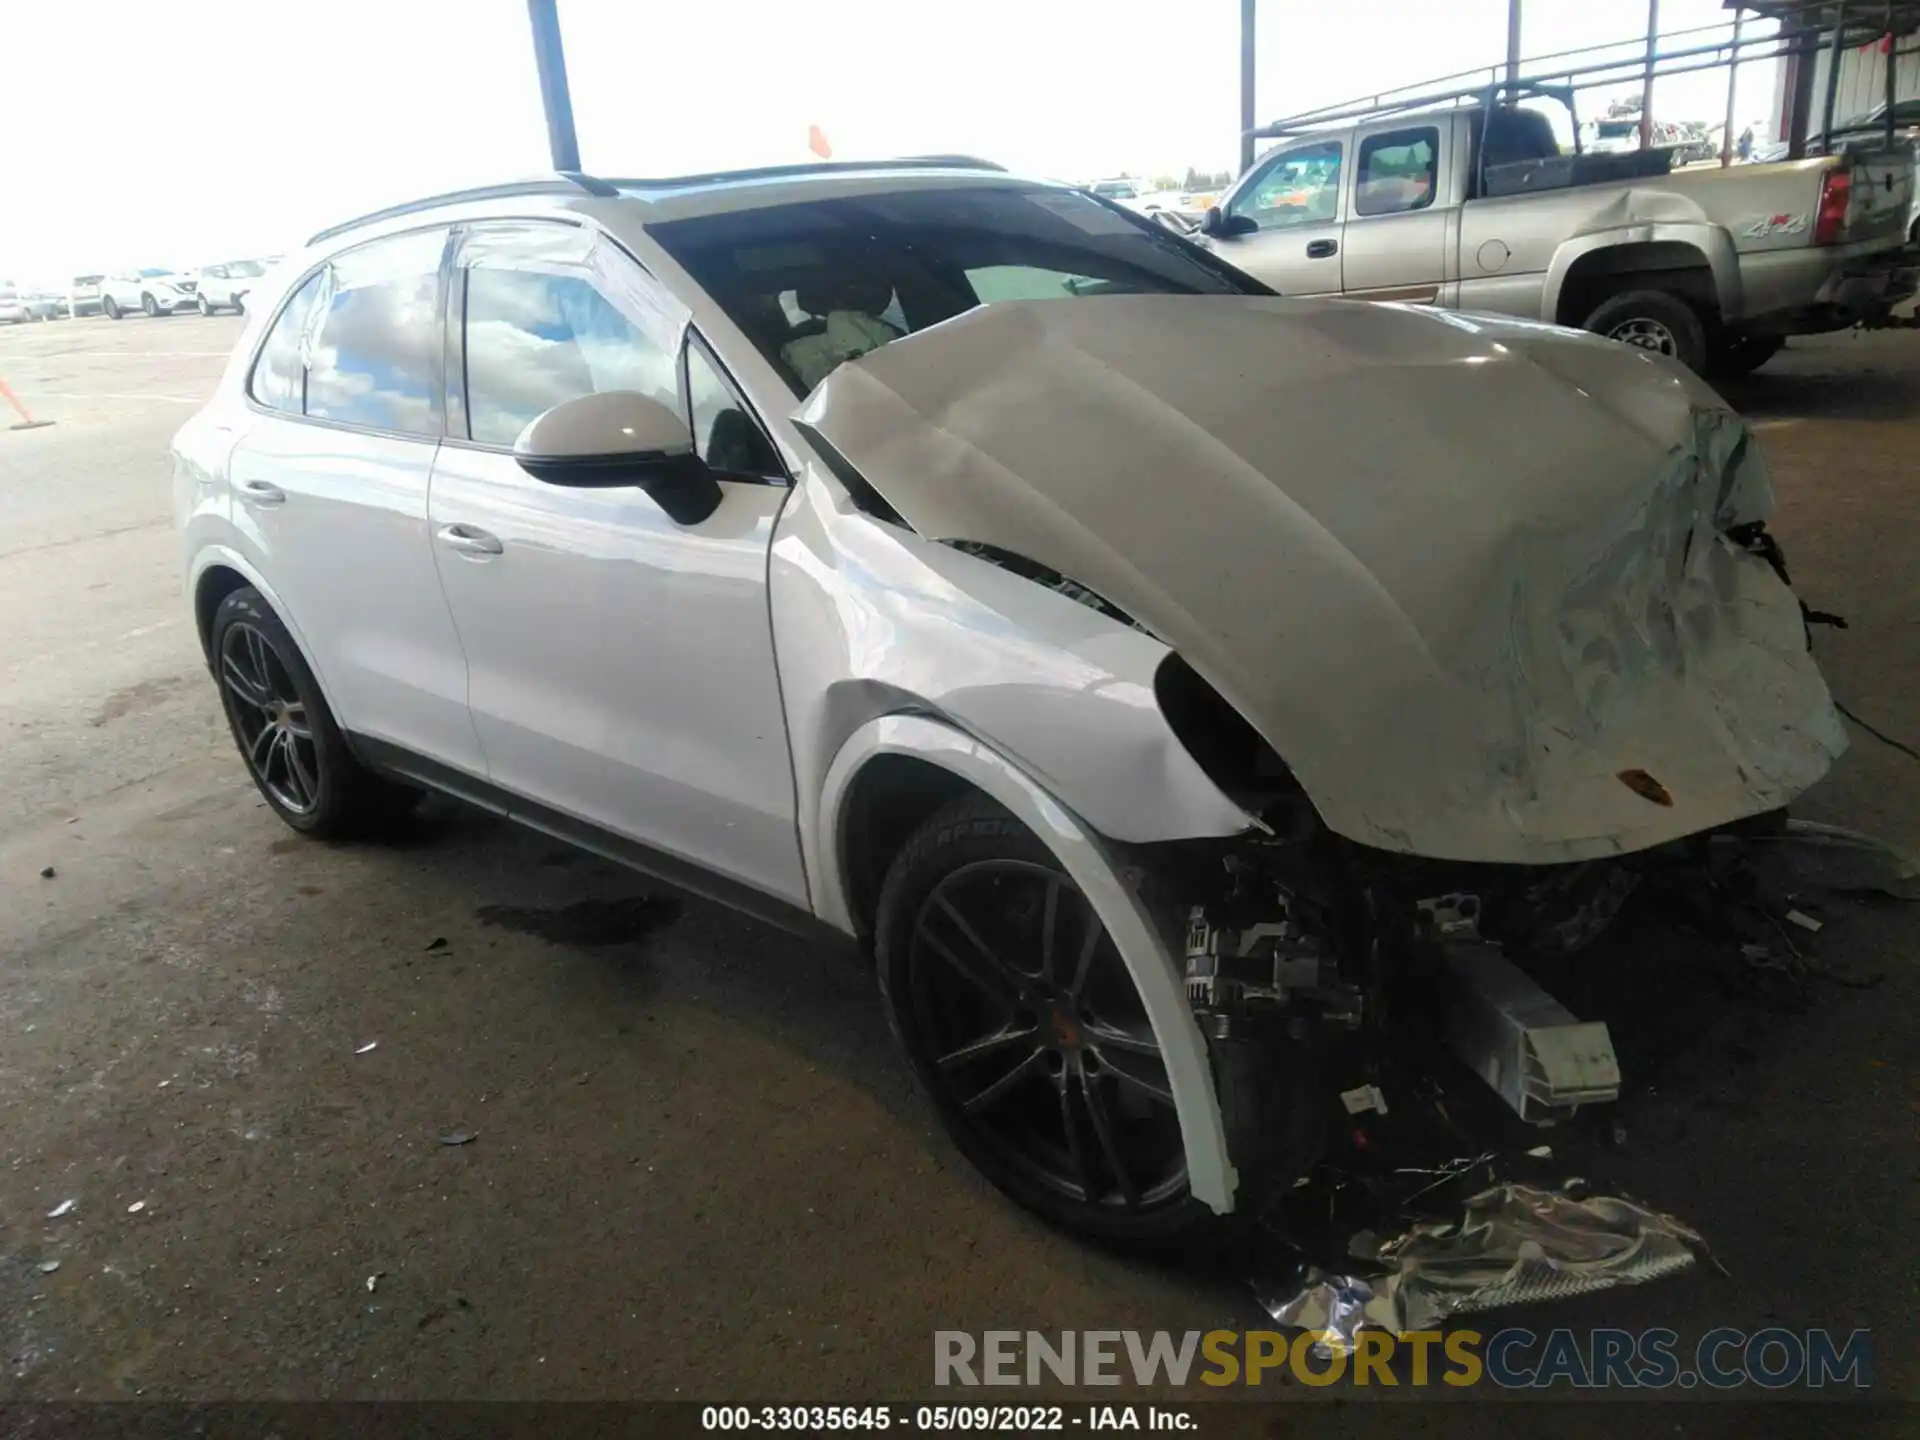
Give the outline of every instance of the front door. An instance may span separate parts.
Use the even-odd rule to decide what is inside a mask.
[[[476,226],[462,240],[449,319],[465,373],[449,384],[450,435],[434,467],[430,512],[438,569],[469,660],[469,703],[495,785],[548,809],[802,906],[808,902],[797,839],[792,771],[773,655],[766,578],[774,522],[790,491],[773,449],[686,325],[686,312],[629,258],[582,228],[549,221]],[[555,403],[606,390],[640,390],[686,414],[702,453],[722,474],[723,503],[703,522],[678,524],[639,488],[565,488],[534,480],[511,456],[520,429]]]
[[[1344,141],[1312,140],[1268,155],[1235,189],[1222,210],[1226,220],[1254,227],[1242,234],[1218,237],[1212,241],[1221,257],[1287,296],[1339,295],[1343,287],[1342,257]]]

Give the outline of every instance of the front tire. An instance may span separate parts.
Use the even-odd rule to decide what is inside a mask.
[[[209,303],[204,294],[203,294],[197,297],[196,305],[199,312],[203,317],[211,317],[215,312],[215,307]]]
[[[1583,328],[1616,341],[1672,357],[1697,374],[1703,374],[1708,355],[1707,330],[1701,316],[1686,301],[1663,291],[1638,290],[1621,293],[1602,302],[1585,320]]]
[[[141,302],[142,311],[149,318],[156,318],[159,313],[158,305],[151,294],[143,294]]]
[[[1091,905],[1047,847],[1010,813],[983,797],[966,797],[940,811],[917,830],[893,862],[879,898],[876,945],[882,991],[892,1026],[954,1145],[1002,1192],[1056,1225],[1109,1242],[1157,1245],[1203,1232],[1218,1218],[1189,1191],[1184,1145],[1159,1044],[1125,963]]]
[[[212,663],[231,731],[256,786],[275,813],[295,831],[323,840],[373,834],[402,818],[418,800],[419,792],[369,772],[351,753],[308,666],[284,624],[252,586],[229,593],[216,610],[210,630]]]
[[[1775,336],[1723,336],[1711,348],[1709,366],[1713,378],[1736,378],[1750,374],[1765,364],[1784,347],[1784,338]]]

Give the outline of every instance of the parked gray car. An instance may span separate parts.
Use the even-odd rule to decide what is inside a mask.
[[[1563,155],[1548,114],[1532,107],[1463,108],[1392,114],[1337,128],[1306,128],[1291,134],[1245,174],[1207,220],[1205,241],[1221,256],[1288,295],[1322,295],[1417,302],[1576,326],[1673,356],[1698,372],[1741,373],[1765,362],[1788,336],[1838,329],[1881,318],[1915,290],[1914,256],[1905,247],[1915,163],[1904,145],[1781,164],[1672,171],[1668,151]]]

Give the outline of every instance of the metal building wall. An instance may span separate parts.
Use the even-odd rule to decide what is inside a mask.
[[[1877,42],[1864,46],[1842,50],[1839,83],[1834,109],[1835,122],[1868,112],[1882,102],[1886,58]],[[1897,100],[1920,98],[1920,51],[1898,56],[1895,74]],[[1823,50],[1814,56],[1814,113],[1811,132],[1820,130],[1830,52]],[[1788,65],[1781,65],[1776,85],[1774,112],[1779,133],[1783,135]],[[1915,34],[1900,35],[1895,48],[1915,46]]]

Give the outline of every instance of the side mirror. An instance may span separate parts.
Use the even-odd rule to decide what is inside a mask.
[[[692,437],[679,414],[649,396],[631,391],[612,391],[576,397],[551,408],[526,426],[514,445],[514,460],[530,474],[549,485],[586,488],[640,487],[679,525],[695,524],[709,517],[724,498],[720,486],[694,449]]]
[[[1219,207],[1209,207],[1202,226],[1203,232],[1212,238],[1233,238],[1253,233],[1259,228],[1257,222],[1247,215],[1225,215]]]

